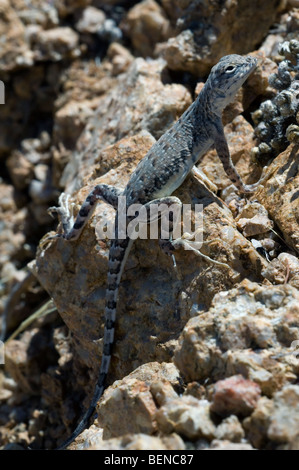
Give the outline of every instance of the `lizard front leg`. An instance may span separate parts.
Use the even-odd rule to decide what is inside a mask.
[[[265,179],[264,171],[259,181],[253,184],[249,185],[244,184],[231,159],[231,158],[227,142],[224,133],[222,124],[217,126],[217,131],[215,131],[214,142],[217,153],[223,165],[225,171],[227,175],[234,185],[238,188],[240,192],[245,193],[250,193],[254,192]]]

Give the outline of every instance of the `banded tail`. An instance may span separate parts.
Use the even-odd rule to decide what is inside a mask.
[[[98,380],[95,389],[90,405],[78,425],[69,438],[60,445],[56,450],[60,450],[64,449],[74,441],[79,434],[85,430],[89,423],[89,421],[95,410],[98,401],[102,395],[105,387],[105,383],[109,368],[111,357],[114,338],[115,323],[116,317],[117,300],[120,281],[125,264],[133,242],[129,237],[122,240],[115,239],[111,241],[111,245],[109,253],[108,274],[108,280],[106,293],[105,322],[103,352]],[[117,214],[116,219],[117,222]],[[116,232],[117,235],[117,227]]]

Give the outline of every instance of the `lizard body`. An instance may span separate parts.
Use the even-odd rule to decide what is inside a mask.
[[[58,209],[62,219],[64,233],[58,235],[69,241],[78,238],[87,221],[91,217],[98,199],[104,200],[117,209],[118,195],[126,196],[126,207],[137,203],[145,205],[148,209],[152,202],[179,203],[178,198],[172,197],[172,193],[181,185],[196,163],[198,163],[207,150],[214,144],[228,176],[241,192],[253,192],[261,180],[253,185],[248,186],[243,183],[232,162],[223,129],[222,120],[222,112],[226,105],[231,102],[237,91],[257,65],[257,60],[251,56],[243,57],[236,54],[224,57],[213,67],[204,87],[194,102],[171,128],[156,142],[137,166],[130,178],[126,187],[123,191],[105,184],[97,185],[88,196],[82,206],[74,224],[62,208]],[[107,288],[106,294],[104,342],[102,360],[98,379],[90,406],[73,433],[58,449],[63,449],[69,445],[86,427],[99,399],[102,395],[111,357],[114,334],[119,283],[133,241],[128,237],[119,240],[116,214],[115,239],[111,240],[109,255]]]

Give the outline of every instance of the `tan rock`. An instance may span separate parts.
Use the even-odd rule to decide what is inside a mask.
[[[230,441],[224,440],[216,440],[215,438],[215,440],[211,442],[210,450],[227,450],[231,451],[242,450],[246,450],[246,451],[250,450],[254,450],[254,449],[250,444],[246,443],[231,443]]]
[[[27,188],[33,177],[33,166],[25,157],[20,151],[16,151],[7,159],[7,167],[10,173],[10,175],[15,186],[17,188],[21,190]]]
[[[288,253],[280,253],[277,258],[272,260],[268,265],[262,272],[262,275],[267,279],[274,284],[282,284],[287,283],[299,289],[299,263],[298,258]]]
[[[241,424],[238,419],[236,415],[231,415],[226,418],[218,425],[215,433],[216,439],[223,440],[227,440],[231,442],[240,442],[244,438],[245,434]]]
[[[252,444],[256,448],[260,449],[264,448],[267,444],[268,440],[267,433],[274,407],[274,402],[266,397],[261,397],[258,402],[256,407],[251,416],[247,418],[243,421],[243,425],[246,431],[247,438]]]
[[[215,426],[210,417],[209,409],[210,405],[207,400],[199,400],[191,396],[185,396],[175,399],[169,400],[158,410],[156,414],[159,430],[167,434],[175,432],[191,440],[202,438],[211,439],[215,436]]]
[[[253,50],[265,36],[277,13],[280,5],[275,5],[269,0],[265,1],[258,12],[251,3],[243,2],[232,2],[224,4],[220,12],[218,6],[209,2],[197,4],[195,8],[193,2],[163,0],[162,4],[174,24],[175,23],[180,34],[173,38],[169,39],[164,48],[163,54],[170,69],[187,71],[197,76],[206,76],[209,70],[222,56],[233,53],[243,54]],[[255,27],[255,33],[253,36],[247,26],[253,21]]]
[[[244,280],[239,287],[227,292],[221,292],[214,297],[212,309],[190,320],[184,329],[175,353],[175,363],[187,381],[200,380],[221,380],[225,377],[232,375],[241,374],[259,385],[264,393],[271,395],[285,383],[294,380],[299,366],[285,347],[286,343],[290,348],[292,343],[298,339],[298,332],[293,326],[293,322],[298,323],[298,291],[290,286],[262,286]]]
[[[157,430],[157,426],[155,418],[155,414],[157,409],[151,393],[149,385],[142,381],[127,378],[123,383],[117,382],[106,390],[98,407],[98,420],[99,426],[103,427],[104,431],[103,435],[104,439],[120,436],[130,433],[143,433],[151,435]],[[120,422],[119,416],[123,416]]]
[[[0,183],[0,221],[1,225],[0,236],[0,267],[2,268],[11,258],[15,260],[20,260],[24,259],[24,252],[23,248],[26,237],[23,229],[26,219],[28,216],[28,209],[24,207],[20,209],[17,208],[15,195],[13,186],[5,183]]]
[[[256,215],[251,218],[252,219],[240,218],[238,221],[237,225],[239,229],[245,237],[251,237],[260,234],[268,232],[272,229],[274,225],[272,221],[270,220],[268,216],[264,215]]]
[[[75,147],[76,143],[88,120],[93,115],[98,103],[98,99],[87,101],[71,101],[57,111],[55,116],[54,139],[62,144],[67,148],[73,149]]]
[[[171,35],[171,30],[169,21],[162,7],[155,0],[143,0],[135,5],[128,13],[124,20],[122,22],[121,27],[127,36],[129,36],[131,40],[136,53],[144,57],[153,56],[156,43],[164,41]]]
[[[128,450],[185,450],[185,445],[182,439],[178,435],[174,433],[168,436],[164,436],[156,437],[141,433],[135,434],[129,434],[117,438],[113,438],[105,440],[102,439],[101,433],[98,429],[94,430],[94,425],[91,428],[83,433],[80,438],[80,442],[72,445],[70,450]],[[125,459],[123,463],[129,463],[128,457],[124,457]]]
[[[41,378],[39,370],[39,366],[38,359],[42,349],[38,348],[29,348],[30,343],[34,340],[35,335],[38,333],[38,329],[34,329],[25,333],[22,338],[22,341],[14,340],[9,341],[5,346],[5,362],[6,370],[22,390],[30,394],[34,394],[40,385]],[[47,342],[45,334],[43,340],[44,340],[43,345],[40,344],[41,348],[47,349]]]
[[[41,30],[36,32],[35,36],[31,38],[34,55],[35,60],[49,60],[58,61],[67,58],[74,58],[80,56],[80,50],[78,47],[79,41],[79,37],[77,33],[69,27],[57,27],[45,31]]]
[[[55,0],[54,3],[60,17],[64,18],[68,15],[70,15],[76,12],[76,10],[81,9],[87,6],[91,3],[91,0],[58,0],[60,1]]]
[[[162,72],[165,65],[164,61],[154,61],[148,62],[139,58],[134,60],[124,76],[120,75],[116,80],[115,86],[100,100],[98,109],[90,120],[77,143],[77,153],[73,155],[71,161],[67,166],[61,183],[68,192],[72,192],[74,188],[82,186],[83,179],[92,171],[95,157],[109,145],[113,144],[122,138],[131,136],[143,130],[150,132],[155,138],[159,138],[176,120],[191,103],[190,93],[181,84],[163,85],[162,78]]]
[[[298,149],[298,145],[291,144],[284,152],[274,159],[267,170],[267,176],[266,180],[260,188],[256,191],[255,196],[258,200],[267,210],[271,219],[275,222],[281,231],[283,236],[288,244],[299,253],[299,236],[298,213],[299,207],[296,195],[298,190],[299,176],[297,171]]]
[[[84,9],[80,18],[76,24],[76,28],[79,32],[84,33],[90,33],[92,34],[97,32],[103,25],[106,18],[105,13],[101,10],[92,6],[88,6],[88,7]]]
[[[2,38],[0,53],[0,67],[2,71],[12,71],[20,68],[32,66],[33,62],[33,54],[28,45],[25,38],[25,28],[14,9],[8,0],[1,0],[0,5],[0,34]]]
[[[298,437],[299,429],[299,385],[288,385],[274,395],[274,408],[269,420],[268,437],[271,440],[280,443],[287,443],[291,442]]]
[[[124,73],[128,68],[134,59],[133,55],[131,54],[129,50],[117,42],[112,42],[107,51],[107,56],[110,60],[113,66],[112,71],[112,75],[117,75],[120,73]]]

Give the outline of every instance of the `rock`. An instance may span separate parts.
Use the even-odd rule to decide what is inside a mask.
[[[90,430],[83,432],[80,438],[84,439],[83,443],[74,444],[71,448],[73,450],[172,450],[176,451],[181,450],[185,450],[185,445],[183,440],[178,435],[174,434],[158,437],[140,433],[136,434],[129,434],[118,438],[114,438],[103,440],[99,431],[94,431],[91,426]]]
[[[103,11],[92,6],[88,6],[88,7],[84,9],[80,18],[76,24],[76,29],[81,33],[89,33],[93,34],[98,32],[102,28],[105,21],[106,17],[105,13]]]
[[[228,416],[232,414],[246,416],[252,413],[256,405],[261,393],[260,387],[254,382],[245,379],[240,375],[236,375],[215,383],[211,407],[210,410],[222,416]]]
[[[265,233],[271,230],[274,226],[273,222],[269,219],[268,214],[264,207],[257,203],[252,203],[250,209],[249,208],[250,202],[243,209],[236,219],[238,228],[242,232],[245,237],[250,237]],[[248,212],[247,217],[244,213]]]
[[[88,121],[88,119],[92,117],[99,101],[97,98],[93,100],[79,101],[71,101],[57,111],[55,117],[54,138],[57,142],[61,142],[66,148],[74,149],[78,139],[85,126]]]
[[[12,340],[5,344],[5,362],[6,370],[22,390],[29,394],[36,393],[40,385],[39,358],[41,351],[48,351],[49,347],[49,340],[45,335],[41,335],[38,329],[25,332],[22,338],[22,341],[16,340]],[[30,348],[28,347],[30,343],[34,345]]]
[[[243,422],[243,425],[246,431],[247,438],[252,444],[255,448],[261,449],[266,447],[268,440],[267,433],[269,426],[271,416],[273,412],[274,406],[274,402],[266,397],[261,397],[258,401],[257,405],[250,417],[246,418]]]
[[[284,387],[281,391],[277,392],[274,397],[274,408],[269,420],[268,437],[271,440],[278,443],[289,443],[298,437],[299,423],[299,385],[289,385]]]
[[[178,387],[179,385],[178,378],[179,380],[179,372],[173,363],[164,363],[152,362],[138,367],[127,376],[131,379],[135,378],[145,382],[155,384],[160,386],[156,390],[155,395],[160,394],[160,398],[157,397],[157,402],[161,400],[161,394],[165,395],[165,400],[170,392],[172,397],[173,391],[172,387]],[[165,390],[160,390],[161,383],[165,383]],[[167,386],[171,384],[171,389]],[[156,401],[156,395],[155,398]]]
[[[166,402],[172,399],[176,399],[178,396],[169,382],[165,382],[161,381],[159,382],[154,382],[151,386],[151,392],[154,397],[155,402],[161,407],[162,405],[166,404]]]
[[[129,137],[137,133],[141,130],[146,130],[158,139],[175,121],[191,103],[190,93],[181,84],[164,85],[162,81],[162,73],[165,63],[161,61],[147,62],[140,58],[134,60],[124,76],[119,76],[115,85],[100,101],[97,110],[86,126],[77,143],[77,152],[72,158],[65,170],[61,184],[65,187],[67,192],[72,192],[74,188],[82,186],[82,181],[91,171],[96,156],[106,147],[115,143],[125,136]]]
[[[197,76],[206,76],[209,70],[222,56],[233,53],[243,54],[253,50],[264,37],[274,20],[279,9],[279,5],[267,0],[257,10],[253,4],[242,1],[226,4],[219,10],[219,4],[186,2],[179,0],[172,1],[163,0],[162,4],[172,21],[176,24],[179,34],[168,40],[164,47],[163,54],[169,68],[173,70],[180,70],[189,72]],[[252,21],[255,26],[255,33],[253,36],[247,27]]]
[[[33,54],[28,45],[25,39],[25,29],[23,24],[19,18],[16,12],[8,0],[1,0],[0,5],[0,34],[2,38],[2,45],[0,51],[0,67],[1,71],[10,72],[20,68],[29,67],[33,65]]]
[[[230,442],[240,442],[244,438],[245,434],[241,424],[238,419],[235,415],[231,415],[226,418],[218,425],[215,433],[216,439],[221,440],[227,440]]]
[[[272,260],[268,265],[262,272],[262,275],[272,283],[275,284],[282,284],[287,283],[299,289],[299,263],[298,258],[288,253],[280,253],[277,258]]]
[[[187,381],[202,381],[208,378],[213,381],[221,380],[232,375],[240,374],[259,385],[263,393],[271,396],[285,383],[292,382],[296,377],[298,366],[292,359],[291,353],[285,354],[287,350],[284,346],[291,347],[292,342],[298,339],[298,330],[292,325],[298,323],[298,291],[290,286],[263,286],[247,281],[243,281],[240,286],[227,292],[221,292],[215,296],[210,310],[189,320],[182,333],[175,354],[175,363]]]
[[[172,34],[169,21],[162,7],[155,0],[143,0],[135,5],[128,13],[124,20],[122,21],[121,28],[131,40],[136,53],[144,57],[153,56],[156,43],[158,43],[166,40]]]
[[[216,439],[211,442],[210,450],[227,450],[231,451],[236,450],[246,450],[246,451],[250,450],[254,450],[254,449],[250,444],[244,443],[231,443],[230,441],[224,440],[216,440]]]
[[[1,226],[0,237],[0,264],[1,268],[11,259],[24,260],[24,250],[23,248],[26,238],[23,228],[28,216],[28,209],[24,208],[18,210],[16,203],[13,186],[4,183],[0,184],[0,222]]]
[[[58,0],[60,1],[55,0],[55,7],[56,7],[60,17],[63,19],[69,15],[73,14],[78,10],[82,9],[87,6],[91,3],[91,0],[71,0],[73,1],[65,0]]]
[[[34,174],[33,165],[25,157],[21,152],[16,150],[7,160],[7,167],[15,187],[21,190],[27,188],[30,183],[32,179]]]
[[[103,438],[107,439],[128,434],[144,433],[150,435],[156,432],[157,428],[156,415],[157,407],[156,403],[160,401],[169,401],[173,396],[177,397],[170,383],[177,384],[178,372],[173,364],[166,364],[150,363],[138,368],[122,380],[116,382],[106,390],[98,406],[98,425],[103,428]],[[118,417],[120,412],[122,416],[122,424],[120,425]]]
[[[112,437],[122,436],[128,433],[137,433],[154,434],[157,429],[155,418],[156,408],[153,398],[150,392],[150,387],[145,382],[135,379],[127,379],[122,383],[116,382],[115,385],[106,390],[98,408],[98,420],[99,426],[103,427],[104,431],[103,435],[104,439],[108,439]],[[119,413],[122,417],[121,423],[119,420]]]
[[[299,252],[299,246],[298,242],[299,238],[298,211],[298,207],[296,195],[298,188],[299,176],[297,171],[298,147],[296,144],[291,144],[287,149],[274,159],[267,170],[267,176],[262,186],[259,187],[255,194],[256,199],[267,209],[269,216],[280,229],[286,241],[295,251]]]
[[[81,53],[78,47],[79,41],[79,35],[69,27],[58,27],[48,30],[42,31],[37,31],[35,35],[31,37],[33,51],[35,60],[48,60],[59,61],[63,59],[78,57]]]
[[[55,2],[50,3],[39,0],[35,0],[33,4],[29,4],[23,0],[12,0],[11,4],[18,13],[18,16],[21,20],[23,24],[27,26],[26,33],[28,32],[28,26],[31,25],[35,26],[38,25],[45,29],[49,29],[56,26],[59,22],[58,12],[55,6]]]
[[[205,438],[211,440],[215,435],[215,426],[211,419],[209,408],[210,406],[208,400],[199,400],[191,396],[184,396],[179,398],[170,399],[156,412],[156,417],[159,429],[162,432],[168,434],[175,432],[191,440],[195,440],[201,438]]]
[[[112,74],[115,75],[126,72],[128,68],[134,59],[130,51],[120,44],[113,41],[110,45],[107,51],[107,56],[110,60],[113,66],[112,70]]]

